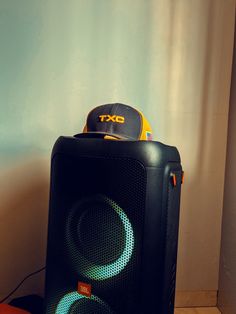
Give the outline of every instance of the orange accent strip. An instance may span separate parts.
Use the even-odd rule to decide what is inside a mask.
[[[173,184],[174,188],[177,184],[177,181],[176,174],[172,173],[171,174]]]
[[[181,182],[183,185],[185,177],[185,173],[186,172],[182,171],[182,177]]]

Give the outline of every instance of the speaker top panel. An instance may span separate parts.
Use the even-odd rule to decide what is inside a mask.
[[[77,155],[81,157],[87,157],[91,156],[96,157],[102,157],[106,156],[118,158],[126,158],[135,159],[142,163],[146,167],[164,167],[167,162],[180,162],[180,156],[178,151],[176,147],[166,145],[162,143],[154,141],[126,141],[106,140],[99,138],[86,138],[68,137],[60,136],[56,142],[53,148],[52,154],[52,158],[59,153],[66,154],[70,154]]]

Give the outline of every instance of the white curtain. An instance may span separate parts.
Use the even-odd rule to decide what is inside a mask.
[[[5,256],[0,264],[0,296],[4,296],[23,275],[41,267],[45,257],[46,233],[48,172],[40,171],[40,184],[35,178],[39,170],[45,167],[40,155],[49,160],[49,154],[53,143],[59,135],[72,135],[82,130],[88,111],[100,104],[112,102],[123,102],[141,110],[153,126],[155,139],[178,147],[186,175],[182,193],[177,285],[178,290],[217,290],[220,234],[229,94],[232,56],[235,0],[85,0],[56,1],[0,0],[0,40],[1,44],[0,65],[0,157],[2,173],[0,177],[0,184],[5,187],[0,193],[5,198],[0,207],[0,254],[3,249]],[[23,197],[26,190],[34,201],[22,205],[23,214],[17,220],[12,218],[19,214],[16,201],[15,205],[9,205],[11,198]],[[20,232],[21,241],[17,241],[6,226],[14,223],[24,225],[28,232]],[[42,282],[36,279],[31,285],[26,283],[24,292],[34,289],[42,292]],[[41,185],[42,198],[30,191],[31,182]],[[38,244],[40,249],[37,253],[38,258],[29,258],[19,251],[33,252]],[[39,214],[40,228],[32,216],[32,206],[44,214]],[[34,236],[31,242],[26,239],[34,228]],[[17,260],[15,267],[8,266]]]

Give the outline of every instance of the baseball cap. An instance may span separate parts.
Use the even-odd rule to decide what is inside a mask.
[[[125,104],[117,103],[110,104],[105,104],[97,107],[88,113],[86,124],[83,131],[84,134],[95,135],[100,135],[107,139],[137,140],[152,140],[152,130],[150,125],[142,113],[136,109],[132,107]]]

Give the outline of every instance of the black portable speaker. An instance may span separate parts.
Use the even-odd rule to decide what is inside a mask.
[[[182,174],[179,154],[176,148],[157,142],[135,141],[116,141],[97,138],[83,138],[77,137],[59,137],[52,151],[50,200],[45,295],[45,314],[54,314],[174,314],[174,305],[180,197]]]

